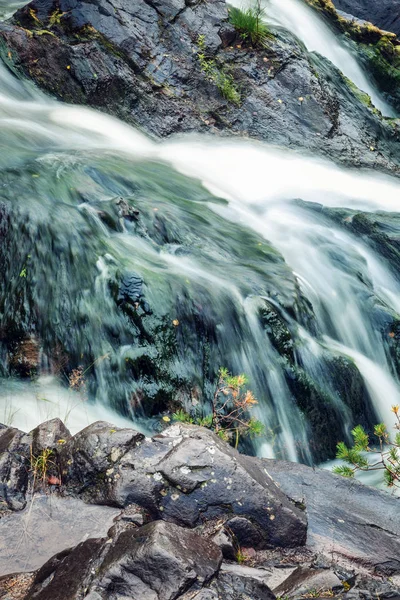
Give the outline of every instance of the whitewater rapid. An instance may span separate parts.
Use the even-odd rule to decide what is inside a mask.
[[[22,168],[33,161],[40,176],[40,168],[53,163],[59,165],[54,180],[55,198],[63,170],[86,161],[119,160],[130,168],[146,164],[151,178],[151,165],[167,165],[171,178],[179,173],[199,181],[216,197],[225,199],[226,203],[210,201],[207,208],[227,223],[239,223],[273,245],[285,259],[305,296],[310,299],[319,327],[318,336],[306,331],[289,314],[285,317],[303,341],[297,350],[302,366],[329,389],[332,383],[323,362],[325,349],[335,356],[347,357],[357,366],[378,416],[390,425],[390,407],[400,396],[400,386],[380,332],[376,329],[368,299],[373,295],[395,316],[400,314],[400,284],[387,265],[363,242],[329,222],[325,217],[293,202],[297,199],[330,207],[343,207],[357,210],[398,212],[400,185],[397,179],[370,171],[358,172],[338,166],[330,161],[247,140],[219,140],[210,137],[188,136],[155,143],[138,131],[114,118],[87,108],[64,105],[48,98],[29,83],[18,80],[0,63],[0,169]],[[242,328],[247,334],[233,354],[234,363],[257,381],[267,399],[258,406],[258,415],[266,426],[275,418],[280,424],[280,442],[285,457],[294,460],[307,456],[308,433],[285,380],[283,367],[272,345],[265,345],[265,334],[258,320],[259,300],[244,296],[239,282],[222,268],[217,272],[194,258],[172,252],[159,252],[145,239],[133,238],[127,233],[112,238],[100,222],[99,229],[107,239],[107,248],[115,254],[97,257],[96,292],[108,302],[107,291],[108,266],[121,255],[135,271],[141,269],[156,278],[175,276],[208,291],[216,306],[223,305],[227,295],[243,317]],[[123,425],[131,422],[136,416],[120,417],[107,405],[107,396],[94,405],[85,403],[50,377],[20,387],[3,382],[1,397],[5,415],[13,418],[13,424],[28,430],[47,417],[68,415],[69,425],[74,432],[98,417]],[[308,38],[303,40],[308,47],[321,53],[335,50],[335,54],[328,57],[340,68],[347,66],[356,69],[347,75],[357,81],[359,70],[344,49],[337,50],[324,30],[320,20],[310,16],[309,9],[292,0],[280,8],[271,0],[270,9],[282,26],[291,27],[294,19],[304,36],[304,18],[309,23]],[[334,396],[346,426],[350,424],[350,415],[341,398]],[[259,455],[274,456],[274,448],[267,440],[258,446]],[[97,381],[106,381],[106,365],[96,365]],[[116,350],[121,366],[129,355],[129,348],[123,347]],[[90,212],[90,207],[83,201],[80,210]],[[291,22],[284,22],[288,6]],[[302,454],[296,446],[295,439],[302,444]],[[96,223],[100,220],[92,210],[91,216]],[[364,89],[373,96],[373,87]],[[324,48],[318,46],[322,34]],[[366,86],[363,79],[356,84]]]

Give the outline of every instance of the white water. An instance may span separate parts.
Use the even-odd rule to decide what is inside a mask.
[[[375,107],[379,109],[384,116],[393,117],[397,114],[384,99],[375,86],[369,80],[367,74],[356,58],[345,44],[338,40],[330,28],[318,14],[301,0],[265,0],[265,19],[267,23],[287,29],[299,38],[310,52],[315,52],[325,57],[361,90],[369,95]],[[231,5],[240,8],[254,3],[249,0],[230,0]]]
[[[368,298],[373,294],[395,313],[400,313],[400,285],[381,260],[363,243],[334,226],[317,214],[292,204],[294,198],[320,203],[326,206],[356,208],[368,211],[383,210],[398,212],[400,193],[399,180],[369,172],[354,172],[317,158],[298,155],[260,143],[190,137],[159,143],[152,142],[143,135],[117,120],[89,109],[62,105],[46,98],[28,84],[20,84],[0,64],[0,143],[9,150],[0,156],[0,167],[14,161],[14,153],[21,157],[26,152],[40,164],[55,159],[70,161],[81,153],[92,152],[99,156],[118,154],[130,162],[149,160],[165,162],[186,175],[200,179],[210,191],[227,199],[229,205],[211,204],[212,209],[227,220],[239,221],[274,244],[296,275],[305,294],[312,302],[322,337],[304,336],[304,347],[299,354],[310,373],[319,374],[321,354],[326,346],[334,353],[350,357],[358,367],[379,416],[390,424],[390,406],[398,401],[400,390],[379,332],[373,322]],[[282,430],[282,437],[289,458],[295,460],[298,456],[293,441],[295,432],[299,437],[297,417],[282,371],[276,364],[271,347],[266,347],[257,317],[257,303],[251,298],[243,298],[230,275],[213,274],[190,258],[166,254],[157,258],[154,248],[148,247],[150,260],[163,262],[160,271],[181,273],[195,281],[204,280],[213,291],[215,300],[219,300],[218,287],[228,290],[237,303],[246,306],[247,328],[252,337],[251,349],[245,342],[238,351],[238,361],[245,372],[251,372],[255,367],[254,346],[265,364],[269,364],[268,386]],[[87,404],[70,392],[66,392],[53,380],[39,380],[38,384],[23,384],[14,390],[3,385],[0,395],[6,423],[12,416],[12,425],[28,430],[45,419],[59,416],[67,420],[67,424],[74,432],[96,419],[105,419],[122,425],[132,422],[119,417],[105,406]],[[106,284],[104,260],[99,260],[99,289]],[[274,449],[266,441],[259,453],[271,455]],[[128,235],[117,241],[127,248],[134,243]],[[266,408],[260,416],[268,424],[270,414]],[[306,444],[306,429],[299,435]]]
[[[91,405],[83,395],[65,387],[53,376],[43,376],[33,383],[13,380],[2,382],[0,389],[0,422],[28,432],[41,423],[54,418],[60,418],[73,435],[85,427],[98,420],[106,421],[119,427],[133,428],[132,420],[123,417],[108,407],[100,404]],[[142,427],[136,422],[134,426],[145,434],[146,429]]]

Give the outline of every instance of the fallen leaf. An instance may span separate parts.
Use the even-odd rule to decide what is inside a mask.
[[[60,479],[58,477],[54,476],[49,476],[47,481],[49,485],[60,485],[61,483]]]

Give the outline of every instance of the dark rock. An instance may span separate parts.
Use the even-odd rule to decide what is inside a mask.
[[[149,441],[133,430],[120,430],[106,423],[99,422],[90,426],[72,438],[64,447],[61,454],[63,481],[68,489],[83,496],[89,502],[102,503],[123,507],[133,504],[140,506],[151,519],[162,519],[190,527],[198,526],[203,519],[219,517],[231,523],[240,540],[256,547],[271,547],[278,546],[291,547],[303,545],[306,539],[307,522],[305,513],[291,504],[253,459],[239,454],[209,430],[192,426],[174,425]]]
[[[56,418],[43,423],[30,432],[30,436],[32,437],[32,451],[33,455],[39,454],[42,450],[49,449],[58,449],[62,447],[64,443],[71,438],[71,434],[60,419]]]
[[[142,291],[143,281],[141,277],[135,273],[130,272],[123,274],[121,280],[118,297],[118,302],[128,302],[133,305],[139,301],[142,296]]]
[[[122,532],[113,540],[89,540],[79,545],[70,552],[54,557],[40,569],[36,576],[28,600],[74,600],[82,597],[103,600],[121,600],[128,597],[134,600],[174,600],[194,584],[200,587],[206,584],[218,571],[223,557],[218,547],[192,532],[164,522],[154,522],[138,529],[130,529]]]
[[[380,28],[400,35],[400,4],[399,0],[384,0],[377,2],[374,0],[333,0],[336,7],[354,16],[372,23]]]
[[[71,484],[78,487],[81,491],[103,484],[105,479],[113,470],[115,464],[119,462],[124,455],[144,439],[144,435],[132,429],[121,429],[105,422],[98,421],[84,429],[68,441],[63,447],[60,454],[60,462],[62,470],[63,479],[67,485]]]
[[[67,551],[55,556],[42,567],[36,574],[32,587],[27,596],[26,600],[77,600],[83,597],[88,580],[89,574],[91,569],[97,561],[105,540],[101,539],[90,539],[80,544],[71,551]]]
[[[226,525],[232,533],[237,541],[239,547],[244,548],[259,547],[262,543],[263,535],[259,528],[246,518],[240,517],[235,517],[227,521]]]
[[[225,529],[220,529],[211,539],[213,543],[217,545],[221,550],[224,558],[230,560],[235,560],[236,556],[235,545],[234,546],[232,535],[228,533]]]
[[[219,135],[224,132],[270,141],[280,145],[316,151],[345,162],[392,170],[398,170],[398,130],[383,120],[349,86],[339,71],[321,57],[309,56],[302,45],[287,32],[283,36],[278,30],[268,41],[267,47],[260,50],[248,49],[242,43],[229,46],[234,40],[232,29],[228,22],[227,6],[223,0],[213,0],[208,2],[169,0],[163,4],[141,0],[127,10],[120,0],[112,0],[106,3],[88,2],[78,5],[73,0],[35,1],[18,11],[12,21],[0,27],[6,56],[10,54],[15,65],[47,91],[66,101],[100,108],[138,126],[153,135],[161,137],[180,132],[201,131]],[[241,93],[240,105],[227,101],[200,66],[198,36],[204,36],[207,59],[215,62],[218,72],[232,74],[234,87]],[[375,139],[380,139],[378,152],[365,152]],[[60,18],[54,23],[55,13]],[[43,30],[51,32],[43,36]]]
[[[250,598],[253,600],[275,600],[275,595],[266,584],[257,577],[253,577],[248,573],[242,573],[239,566],[235,571],[231,570],[227,571],[221,571],[213,586],[217,591],[220,597],[224,598],[224,600],[246,600]]]
[[[20,510],[24,508],[26,504],[26,494],[28,486],[28,475],[30,467],[30,449],[32,441],[31,436],[20,431],[14,428],[4,428],[0,430],[0,502],[4,502],[7,507],[12,510]]]
[[[116,201],[119,211],[119,215],[124,218],[131,221],[137,221],[139,217],[139,211],[135,207],[130,204],[124,198],[120,198]]]
[[[201,585],[207,583],[217,572],[222,561],[222,554],[217,546],[201,538],[194,533],[164,522],[154,522],[136,530],[123,532],[108,553],[100,571],[100,581],[94,588],[103,598],[110,598],[113,591],[117,588],[133,591],[133,598],[147,598],[147,594],[160,600],[172,600],[196,582]]]
[[[321,469],[316,469],[293,463],[263,459],[261,462],[266,470],[288,496],[306,504],[309,525],[307,544],[312,548],[323,553],[329,552],[329,556],[342,556],[367,565],[378,574],[391,575],[400,573],[400,522],[398,518],[399,500],[395,497],[355,481],[349,480]]]

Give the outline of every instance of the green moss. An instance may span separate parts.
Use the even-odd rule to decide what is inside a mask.
[[[345,19],[338,14],[331,0],[306,0],[309,5],[323,15],[335,29],[355,42],[361,59],[376,81],[380,89],[392,97],[393,103],[400,111],[400,42],[394,33],[384,31],[370,23],[359,23]],[[358,98],[366,104],[366,98]]]
[[[199,35],[197,42],[198,50],[197,56],[200,64],[200,68],[210,82],[214,83],[224,98],[234,104],[239,105],[241,101],[241,95],[235,84],[233,76],[218,66],[215,60],[207,56],[206,51],[206,43],[204,35]]]

